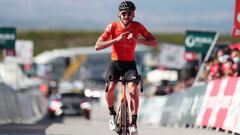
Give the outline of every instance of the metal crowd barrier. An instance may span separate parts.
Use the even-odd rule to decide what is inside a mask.
[[[204,127],[223,130],[234,133],[240,133],[240,95],[240,78],[229,77],[229,78],[215,80],[208,83],[188,88],[180,92],[165,96],[147,97],[141,97],[140,107],[139,122],[147,124],[152,124],[166,126],[194,127]]]
[[[17,91],[13,89],[9,86],[3,83],[0,83],[0,124],[13,123],[33,123],[43,118],[45,115],[47,111],[47,100],[45,97],[38,89],[30,88],[23,91]]]

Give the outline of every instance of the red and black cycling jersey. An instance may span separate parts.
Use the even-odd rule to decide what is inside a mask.
[[[145,38],[153,37],[152,36],[152,35],[141,23],[134,21],[133,21],[125,28],[123,27],[120,22],[113,22],[107,26],[105,30],[100,37],[102,41],[106,41],[110,39],[113,39],[117,37],[122,33],[125,32],[131,32],[136,39],[139,35],[139,34]],[[127,39],[122,40],[112,45],[112,52],[111,59],[115,61],[117,60],[126,61],[134,61],[135,55],[134,51],[136,46],[136,41],[132,39],[131,40]]]

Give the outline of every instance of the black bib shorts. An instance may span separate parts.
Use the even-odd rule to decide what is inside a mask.
[[[111,62],[108,68],[106,76],[106,82],[108,82],[110,78],[112,80],[110,81],[118,82],[121,76],[126,82],[134,82],[138,84],[139,82],[139,78],[137,69],[135,61],[111,61]]]

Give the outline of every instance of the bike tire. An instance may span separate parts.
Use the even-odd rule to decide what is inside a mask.
[[[128,119],[129,121],[128,112],[127,101],[123,101],[122,104],[122,106],[121,111],[122,109],[121,113],[122,125],[122,135],[129,135],[128,126],[129,128],[129,123]]]

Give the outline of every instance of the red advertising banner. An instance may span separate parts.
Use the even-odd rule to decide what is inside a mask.
[[[226,118],[224,124],[223,129],[231,131],[235,133],[240,133],[240,125],[239,127],[240,121],[240,115],[239,117],[240,111],[240,99],[239,101],[240,93],[240,79],[238,79],[238,82],[233,81],[235,82],[232,83],[236,84],[235,87],[235,91],[233,96],[232,99],[232,103],[228,110]],[[230,89],[234,89],[234,88],[228,88]],[[233,85],[230,86],[234,87]]]
[[[206,92],[201,109],[198,117],[197,118],[197,125],[204,126],[208,126],[213,127],[227,129],[232,129],[233,125],[231,122],[229,125],[229,122],[225,123],[225,120],[231,115],[232,111],[230,113],[229,110],[233,104],[233,99],[236,94],[238,87],[239,78],[238,78],[228,77],[230,78],[221,79],[210,82],[207,87]]]
[[[240,37],[240,0],[235,0],[235,9],[234,18],[234,22],[232,34],[233,37]]]

